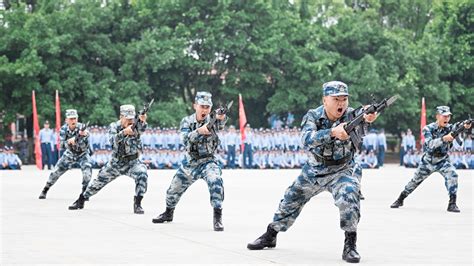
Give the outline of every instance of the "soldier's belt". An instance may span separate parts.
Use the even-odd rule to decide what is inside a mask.
[[[140,156],[137,154],[139,153],[125,156],[119,157],[119,160],[124,161],[131,161],[136,159]]]
[[[190,155],[193,159],[198,160],[208,158],[212,158],[213,156],[213,154],[202,155],[194,154],[190,154]]]
[[[351,156],[347,156],[343,158],[336,160],[329,160],[318,156],[313,154],[313,155],[317,162],[321,163],[327,166],[329,166],[340,165],[345,164],[351,160]]]

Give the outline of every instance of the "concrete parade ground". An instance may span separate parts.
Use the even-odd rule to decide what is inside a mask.
[[[339,213],[329,192],[322,193],[308,202],[293,226],[286,232],[279,233],[276,249],[257,251],[247,250],[246,245],[264,233],[285,190],[299,174],[301,170],[223,170],[225,192],[223,214],[224,232],[214,232],[212,228],[212,212],[206,183],[200,180],[190,187],[177,206],[172,224],[152,224],[151,219],[164,211],[166,191],[174,174],[174,170],[149,170],[148,189],[143,201],[144,215],[133,214],[133,200],[135,184],[131,178],[124,176],[119,177],[86,202],[84,210],[70,211],[67,207],[79,196],[82,177],[79,168],[66,172],[50,190],[45,200],[37,199],[51,171],[41,171],[32,166],[26,166],[20,171],[0,171],[0,220],[1,247],[0,265],[23,264],[276,264],[348,265],[341,259],[344,235],[339,226]],[[364,170],[362,181],[362,190],[366,200],[361,202],[361,218],[358,229],[357,247],[362,259],[360,264],[373,265],[391,264],[396,265],[418,264],[441,265],[473,265],[473,188],[474,170],[458,170],[459,178],[458,203],[461,213],[447,213],[448,198],[443,177],[437,173],[432,175],[405,200],[405,205],[399,209],[390,209],[390,205],[398,196],[415,171],[393,165],[387,165],[379,170]],[[99,171],[93,170],[93,179]]]

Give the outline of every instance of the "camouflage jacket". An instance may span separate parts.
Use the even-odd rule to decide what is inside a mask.
[[[126,160],[130,158],[136,157],[138,158],[139,154],[142,150],[142,144],[140,136],[146,129],[147,125],[146,123],[140,123],[136,130],[135,135],[128,136],[123,133],[123,129],[120,119],[119,121],[111,123],[109,129],[109,140],[112,147],[112,158],[120,160]]]
[[[331,174],[347,168],[353,167],[355,150],[350,139],[342,141],[330,136],[332,128],[344,122],[348,122],[354,111],[354,109],[349,107],[343,115],[343,116],[336,121],[332,121],[327,118],[323,105],[315,109],[309,110],[307,114],[303,117],[302,124],[302,142],[305,148],[309,150],[312,156],[309,156],[308,165],[314,168],[316,175],[322,175]],[[328,165],[323,161],[338,161],[338,159],[341,163],[333,165]],[[365,127],[369,124],[365,123]]]
[[[426,158],[431,163],[435,164],[441,161],[448,159],[448,152],[451,148],[453,146],[453,142],[444,142],[442,139],[443,136],[447,134],[451,131],[453,126],[449,124],[445,127],[439,127],[438,124],[435,122],[424,127],[422,131],[425,139],[423,146],[423,158]]]
[[[197,132],[197,128],[201,127],[208,122],[210,118],[208,116],[202,122],[198,122],[196,118],[196,113],[191,115],[183,118],[180,124],[180,135],[181,141],[186,148],[187,154],[186,159],[190,160],[192,159],[197,160],[209,158],[214,158],[214,153],[220,143],[220,140],[217,134],[206,135],[202,135]],[[215,126],[215,131],[222,130],[227,120],[227,115],[224,121],[217,120]]]
[[[82,123],[77,123],[74,130],[70,130],[68,125],[66,124],[63,125],[60,130],[60,149],[65,151],[66,156],[79,156],[89,152],[89,133],[85,136],[79,136],[79,130],[82,126]],[[75,145],[70,145],[66,142],[71,138],[75,138]]]

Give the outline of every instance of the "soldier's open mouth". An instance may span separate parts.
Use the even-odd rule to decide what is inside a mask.
[[[342,113],[343,109],[344,108],[338,108],[337,111],[338,113]]]
[[[201,117],[204,118],[205,118],[206,114],[202,114]]]

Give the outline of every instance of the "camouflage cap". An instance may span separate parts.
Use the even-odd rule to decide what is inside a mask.
[[[202,92],[197,92],[195,99],[195,103],[199,104],[200,105],[205,105],[212,106],[212,94],[208,92],[200,91]]]
[[[347,96],[349,95],[348,91],[348,87],[345,83],[338,81],[331,81],[323,84],[323,95],[326,96]]]
[[[77,110],[75,109],[67,109],[66,112],[66,118],[78,118]]]
[[[135,107],[132,105],[123,105],[121,106],[120,107],[120,115],[122,115],[128,119],[136,118],[135,117]]]
[[[450,108],[447,106],[440,106],[436,107],[436,112],[437,114],[446,115],[451,115],[452,113],[450,112]]]

